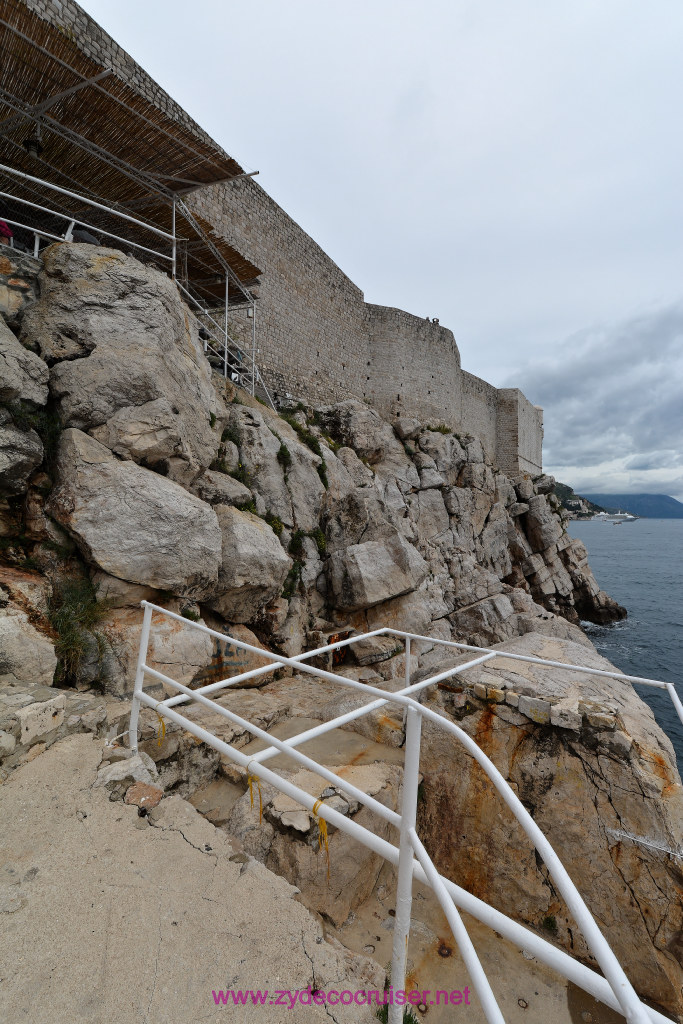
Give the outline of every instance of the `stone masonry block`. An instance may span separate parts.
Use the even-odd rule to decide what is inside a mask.
[[[518,707],[519,712],[537,724],[547,724],[550,720],[551,705],[550,702],[542,699],[520,695]]]

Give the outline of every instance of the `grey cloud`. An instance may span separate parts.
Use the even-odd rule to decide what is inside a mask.
[[[621,470],[630,474],[627,490],[664,488],[664,477],[642,474],[683,466],[683,303],[641,314],[612,326],[578,332],[559,346],[555,358],[522,367],[506,383],[520,387],[535,402],[545,409],[545,462],[550,468],[573,467],[595,468],[621,459]],[[680,474],[671,474],[665,486],[681,488]]]

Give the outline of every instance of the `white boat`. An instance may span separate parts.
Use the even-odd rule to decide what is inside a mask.
[[[640,518],[628,512],[622,512],[620,511],[615,513],[601,512],[594,515],[590,521],[596,521],[615,524],[621,524],[625,522],[632,522]]]

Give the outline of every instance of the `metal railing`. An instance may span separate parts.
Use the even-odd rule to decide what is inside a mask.
[[[241,766],[250,775],[269,784],[399,868],[392,956],[392,986],[404,990],[413,880],[426,883],[435,894],[450,925],[489,1024],[501,1024],[504,1018],[458,911],[466,911],[600,1001],[624,1015],[629,1024],[662,1024],[670,1019],[642,1003],[553,848],[503,776],[477,744],[460,726],[415,699],[426,689],[494,659],[518,661],[667,689],[682,722],[683,708],[673,684],[529,656],[427,637],[386,627],[345,639],[290,658],[269,652],[143,600],[144,612],[129,729],[131,750],[137,752],[140,707],[147,706]],[[424,718],[454,736],[479,764],[540,855],[604,976],[599,975],[538,935],[439,874],[416,833],[421,727]],[[389,704],[397,704],[405,711],[405,742],[403,783],[400,815],[297,749],[302,744]],[[368,703],[283,741],[208,697],[273,671],[282,665],[359,692],[370,698]],[[153,612],[269,660],[268,664],[193,690],[146,664]],[[308,664],[308,660],[382,634],[398,638],[405,646],[405,686],[393,693]],[[283,752],[392,824],[400,833],[397,847],[267,768],[263,763]],[[190,701],[205,707],[269,744],[264,750],[247,755],[174,709]],[[477,656],[411,685],[411,641],[424,641]],[[144,691],[145,676],[178,693],[161,700]],[[403,1007],[389,1006],[389,1024],[401,1024]]]
[[[85,221],[81,217],[75,218],[70,214],[41,204],[18,195],[0,190],[0,197],[67,222],[64,231],[60,234],[48,231],[44,228],[3,217],[10,226],[17,227],[34,235],[34,256],[38,256],[41,238],[56,241],[71,241],[76,224],[120,243],[131,246],[148,254],[171,263],[173,276],[175,276],[176,248],[176,240],[174,235],[122,211],[36,177],[27,174],[9,166],[0,164],[0,173],[12,175],[23,181],[79,202],[133,225],[169,242],[172,252],[162,252]]]

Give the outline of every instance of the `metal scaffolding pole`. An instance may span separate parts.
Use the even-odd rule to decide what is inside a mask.
[[[177,244],[176,237],[176,201],[175,196],[173,197],[172,210],[172,275],[174,281],[176,278]]]
[[[256,315],[256,303],[252,302],[252,371],[251,392],[253,397],[255,395],[256,377]]]
[[[224,376],[227,380],[228,372],[228,317],[229,295],[229,277],[226,272],[225,283],[225,301],[224,324]]]

